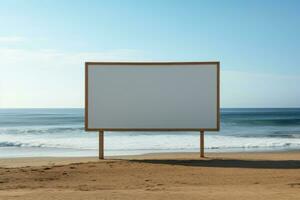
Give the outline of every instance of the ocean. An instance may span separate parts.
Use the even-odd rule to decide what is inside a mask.
[[[28,157],[51,156],[98,156],[98,132],[84,132],[84,109],[0,109],[0,157]],[[294,150],[300,150],[300,108],[227,108],[221,110],[221,130],[218,132],[206,132],[205,137],[205,152],[211,152],[277,151]],[[105,155],[132,155],[148,153],[169,152],[199,152],[199,132],[105,132]]]

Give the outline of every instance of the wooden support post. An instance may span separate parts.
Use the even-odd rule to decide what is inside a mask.
[[[99,159],[104,159],[104,131],[100,130],[99,133]]]
[[[200,132],[200,157],[202,158],[206,157],[204,155],[204,132],[202,129]]]

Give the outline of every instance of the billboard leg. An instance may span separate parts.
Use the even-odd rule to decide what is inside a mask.
[[[104,131],[101,131],[100,129],[99,134],[99,159],[104,159]]]
[[[200,133],[200,157],[202,158],[206,157],[204,155],[204,131],[201,130]]]

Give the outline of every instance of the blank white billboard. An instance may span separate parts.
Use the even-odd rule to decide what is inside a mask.
[[[150,63],[106,62],[99,63],[93,62],[86,62],[85,67],[85,127],[87,131],[95,131],[100,130],[115,131],[153,131],[157,130],[162,131],[197,131],[201,130],[211,131],[215,131],[219,130],[220,121],[219,118],[219,87],[219,62],[170,62]]]

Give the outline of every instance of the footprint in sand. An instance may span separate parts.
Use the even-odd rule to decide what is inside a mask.
[[[300,183],[289,183],[291,184],[287,184],[290,185],[292,188],[296,187],[298,187],[296,188],[300,187]]]

